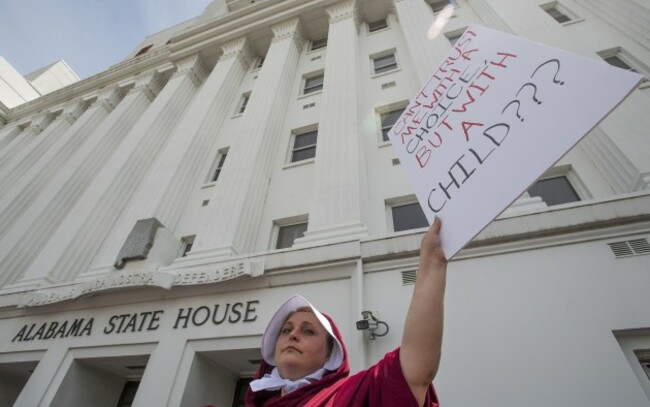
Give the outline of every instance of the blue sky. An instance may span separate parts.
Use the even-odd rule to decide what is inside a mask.
[[[0,0],[0,54],[24,75],[58,60],[64,60],[82,79],[100,72],[124,59],[145,37],[200,14],[211,0]]]

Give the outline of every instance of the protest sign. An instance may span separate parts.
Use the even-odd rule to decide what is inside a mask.
[[[539,177],[595,126],[635,88],[643,77],[636,73],[613,67],[604,62],[577,55],[483,27],[471,26],[465,32],[389,132],[389,138],[414,188],[422,208],[430,224],[437,215],[445,222],[441,234],[443,249],[448,258],[452,257],[519,196]]]

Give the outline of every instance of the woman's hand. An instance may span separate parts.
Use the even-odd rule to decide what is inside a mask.
[[[440,360],[442,340],[444,305],[444,296],[446,281],[447,260],[441,247],[439,232],[441,228],[441,220],[437,217],[421,241],[419,268],[411,303],[406,318],[400,353],[400,362],[404,376],[420,406],[424,404],[428,387],[436,375]]]

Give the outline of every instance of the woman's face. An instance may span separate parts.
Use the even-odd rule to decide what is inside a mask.
[[[323,367],[330,355],[327,344],[327,333],[313,313],[308,311],[297,311],[287,319],[282,327],[275,346],[275,361],[281,377],[292,380],[296,380],[314,372]]]

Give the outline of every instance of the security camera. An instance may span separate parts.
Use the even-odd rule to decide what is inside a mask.
[[[357,330],[368,330],[370,325],[368,320],[364,319],[356,322],[356,326]]]
[[[370,339],[374,340],[377,337],[385,336],[388,332],[388,326],[385,322],[381,321],[373,315],[371,311],[363,311],[361,312],[363,319],[356,322],[356,326],[357,330],[369,330],[370,334]],[[377,334],[375,331],[378,329],[379,325],[383,325],[385,330],[383,334]]]

